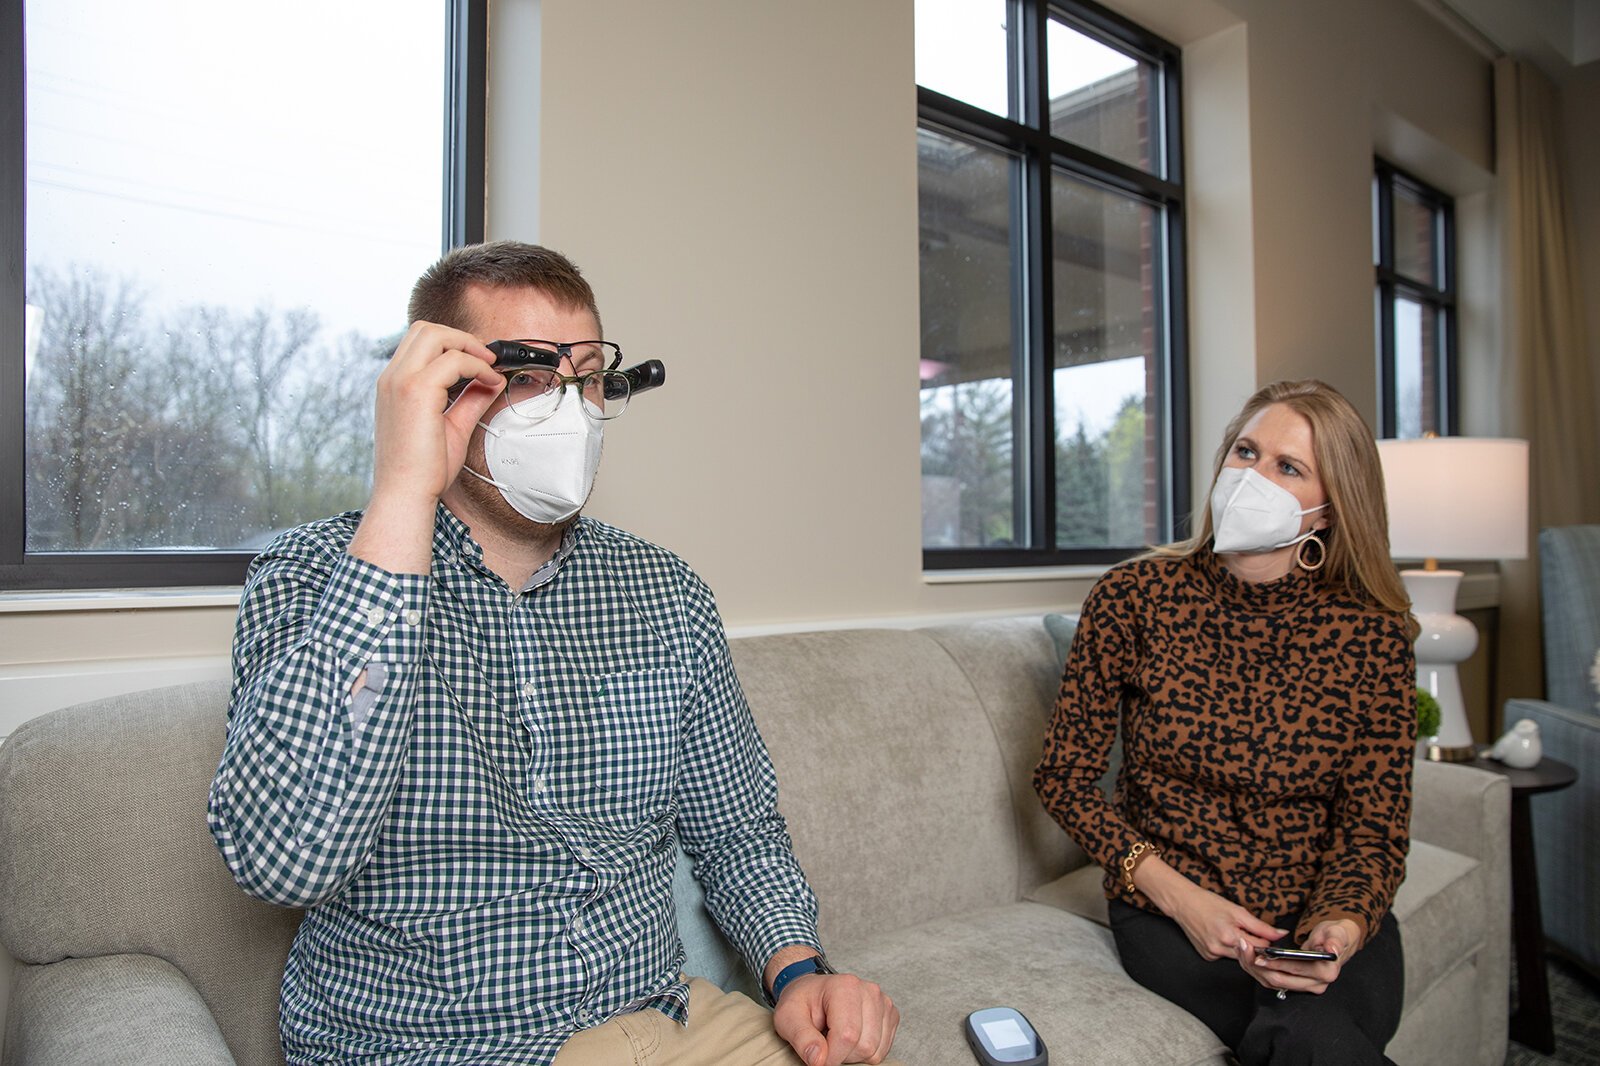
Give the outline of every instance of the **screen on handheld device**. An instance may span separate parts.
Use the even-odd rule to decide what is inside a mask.
[[[982,1027],[991,1044],[998,1050],[1031,1045],[1032,1041],[1024,1032],[1018,1023],[1012,1019],[1003,1019],[998,1021],[982,1023]]]

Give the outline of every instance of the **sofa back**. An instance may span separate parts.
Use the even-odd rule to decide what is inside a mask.
[[[1061,675],[1053,646],[1038,616],[915,630],[878,629],[815,632],[734,640],[731,648],[742,686],[778,771],[781,810],[789,825],[797,855],[819,897],[824,944],[1020,899],[1024,892],[1086,861],[1041,809],[1030,782]]]

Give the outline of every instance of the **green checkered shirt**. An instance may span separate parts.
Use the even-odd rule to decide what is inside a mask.
[[[582,518],[555,561],[518,593],[489,571],[463,522],[439,507],[430,576],[393,574],[345,554],[361,515],[343,515],[285,533],[252,564],[237,624],[228,740],[209,800],[211,830],[230,869],[245,891],[276,904],[307,908],[283,976],[280,1029],[290,1062],[547,1064],[571,1032],[647,1006],[684,1022],[688,1003],[670,882],[678,843],[694,858],[710,912],[756,972],[782,945],[816,943],[816,907],[776,808],[776,778],[735,677],[713,596],[681,559],[611,526]]]

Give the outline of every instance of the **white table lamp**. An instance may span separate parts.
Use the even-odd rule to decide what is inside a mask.
[[[1428,757],[1452,761],[1471,759],[1475,754],[1456,665],[1471,655],[1479,639],[1473,624],[1454,611],[1462,571],[1439,568],[1437,560],[1493,560],[1526,558],[1528,545],[1528,443],[1522,440],[1454,437],[1435,437],[1409,440],[1377,441],[1386,483],[1391,556],[1400,559],[1425,559],[1424,569],[1400,572],[1422,630],[1416,642],[1417,685],[1431,693],[1440,705],[1442,725]]]

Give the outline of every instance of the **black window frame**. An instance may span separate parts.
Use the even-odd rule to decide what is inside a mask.
[[[1440,436],[1459,434],[1459,381],[1456,243],[1454,198],[1380,157],[1374,159],[1374,228],[1376,288],[1375,301],[1380,438],[1393,438],[1398,429],[1395,310],[1397,299],[1404,296],[1434,313],[1440,325],[1431,358],[1434,362],[1435,386]],[[1394,198],[1396,188],[1402,189],[1437,212],[1439,232],[1436,236],[1437,273],[1444,284],[1440,287],[1398,272],[1395,263]]]
[[[1052,175],[1056,170],[1152,205],[1164,226],[1165,354],[1162,434],[1168,446],[1157,460],[1166,466],[1166,499],[1156,500],[1161,524],[1179,538],[1186,535],[1190,505],[1186,249],[1181,106],[1181,51],[1177,46],[1113,12],[1085,0],[1008,0],[1010,63],[1020,76],[1010,89],[1020,122],[917,85],[918,126],[1022,156],[1022,205],[1010,224],[1022,234],[1020,263],[1014,263],[1013,314],[1019,325],[1013,358],[1023,366],[1027,384],[1026,427],[1012,437],[1029,452],[1026,471],[1017,478],[1014,509],[1031,547],[975,548],[923,548],[923,570],[1023,568],[1112,563],[1128,558],[1144,547],[1064,548],[1057,547],[1053,353],[1055,332]],[[1160,177],[1051,134],[1046,40],[1052,16],[1087,35],[1159,67],[1163,118],[1159,148],[1166,165]]]
[[[69,590],[240,585],[254,553],[221,551],[31,552],[26,551],[25,401],[22,349],[25,290],[26,182],[26,124],[24,48],[24,0],[0,0],[0,147],[0,256],[0,487],[0,590]],[[483,240],[485,220],[485,138],[488,0],[445,0],[446,68],[445,177],[442,210],[442,250]]]

